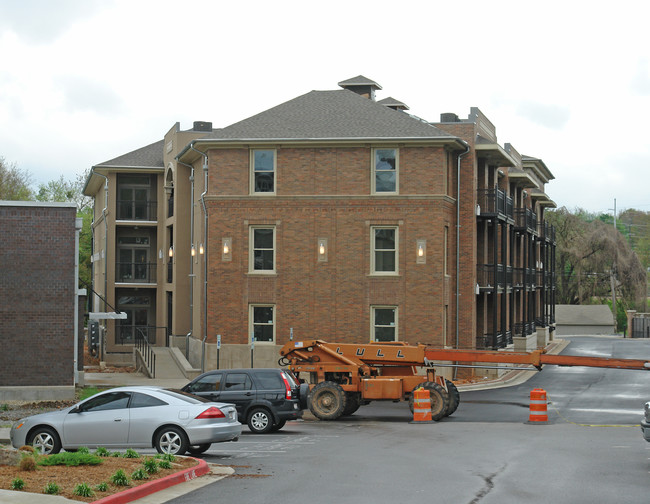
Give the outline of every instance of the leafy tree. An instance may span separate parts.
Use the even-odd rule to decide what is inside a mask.
[[[612,292],[616,294],[616,312],[620,330],[624,328],[624,317],[618,316],[627,309],[644,305],[647,280],[645,268],[625,237],[607,219],[579,210],[573,214],[564,207],[545,214],[547,220],[555,226],[557,243],[556,256],[557,289],[556,298],[558,303],[567,304],[580,304],[603,303],[612,298]]]
[[[24,201],[33,199],[33,193],[30,187],[31,181],[31,176],[27,171],[19,169],[15,164],[7,162],[4,157],[0,157],[0,200]]]

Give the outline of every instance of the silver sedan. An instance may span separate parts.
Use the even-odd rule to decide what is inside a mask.
[[[243,426],[238,422],[235,406],[231,404],[212,402],[188,393],[159,387],[132,386],[111,389],[95,395],[69,408],[31,416],[14,423],[10,433],[11,444],[17,448],[26,445],[32,445],[44,454],[58,453],[62,449],[73,450],[83,446],[90,448],[148,448],[155,447],[158,452],[179,455],[186,453],[197,454],[205,452],[212,443],[238,440]]]

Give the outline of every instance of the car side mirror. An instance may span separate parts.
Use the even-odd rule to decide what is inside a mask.
[[[81,408],[79,406],[75,406],[68,412],[71,413],[79,413],[81,412]]]

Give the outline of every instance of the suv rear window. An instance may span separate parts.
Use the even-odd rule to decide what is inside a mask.
[[[269,371],[258,371],[256,375],[260,382],[263,390],[284,389],[284,384],[279,372]]]

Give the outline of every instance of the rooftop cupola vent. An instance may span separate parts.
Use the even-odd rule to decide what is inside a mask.
[[[361,75],[359,76],[339,82],[338,85],[344,89],[347,89],[356,93],[364,97],[375,101],[375,90],[381,90],[382,88],[379,84]]]

